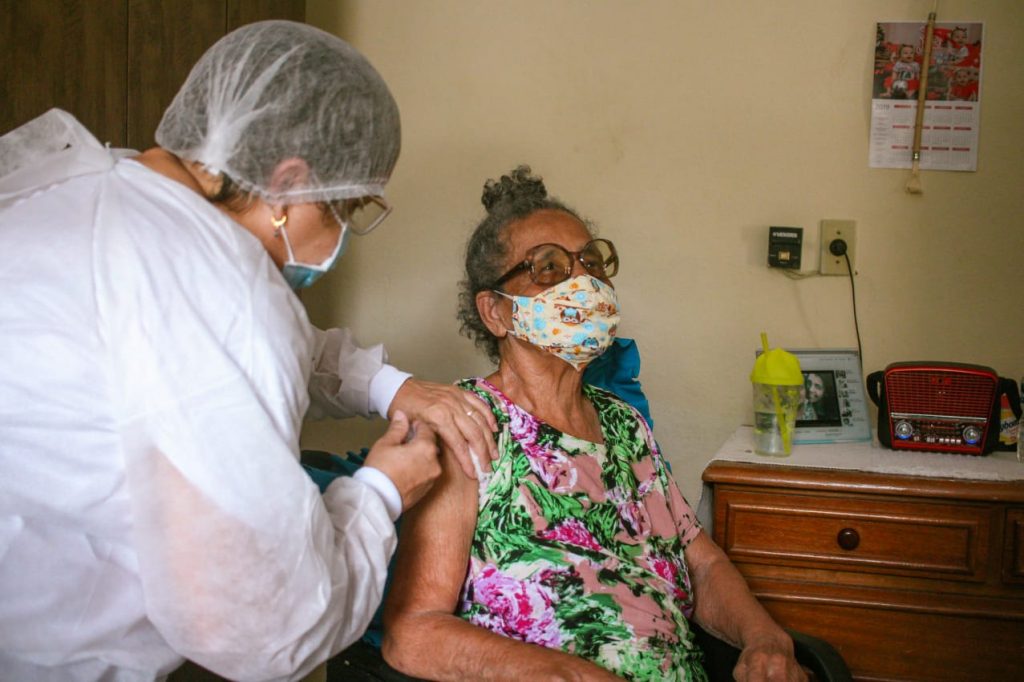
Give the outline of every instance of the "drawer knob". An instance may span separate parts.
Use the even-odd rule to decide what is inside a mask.
[[[846,550],[853,550],[858,547],[860,540],[859,534],[857,530],[852,528],[844,528],[838,533],[837,540],[840,547]]]

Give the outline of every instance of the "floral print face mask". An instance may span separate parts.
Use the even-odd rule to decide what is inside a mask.
[[[594,277],[587,275],[580,275],[553,286],[534,296],[513,296],[500,291],[496,292],[512,301],[513,329],[509,330],[510,334],[559,357],[579,371],[607,350],[615,336],[620,318],[619,306],[614,288]]]

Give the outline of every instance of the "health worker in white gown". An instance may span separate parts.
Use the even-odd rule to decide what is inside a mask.
[[[473,471],[468,449],[492,455],[492,419],[481,403],[454,388],[415,380],[386,364],[382,348],[358,349],[347,331],[314,332],[292,287],[308,286],[335,263],[351,234],[369,232],[388,211],[383,194],[400,149],[398,108],[373,66],[342,40],[307,25],[261,21],[228,34],[203,56],[166,112],[156,134],[158,146],[141,154],[104,148],[72,116],[56,109],[0,138],[0,487],[0,680],[150,680],[164,677],[188,658],[228,679],[297,679],[359,637],[379,603],[395,541],[394,520],[428,491],[438,474],[437,437],[462,452],[465,471]],[[355,478],[337,479],[322,496],[299,465],[299,431],[312,396],[316,416],[383,415],[392,421]]]

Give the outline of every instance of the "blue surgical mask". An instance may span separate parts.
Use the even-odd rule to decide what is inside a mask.
[[[317,265],[304,264],[296,262],[287,234],[286,226],[280,225],[280,230],[287,250],[288,258],[282,269],[282,274],[289,285],[293,290],[303,289],[310,286],[323,275],[332,269],[346,248],[350,232],[347,222],[339,218],[341,233],[334,251],[322,262]]]

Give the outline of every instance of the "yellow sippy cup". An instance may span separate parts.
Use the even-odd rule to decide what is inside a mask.
[[[759,454],[773,456],[788,456],[791,452],[797,414],[802,401],[803,377],[798,358],[783,349],[769,349],[766,333],[761,333],[763,352],[757,358],[750,378],[753,386],[754,426],[754,450]]]

